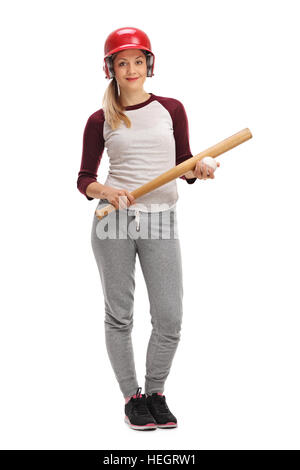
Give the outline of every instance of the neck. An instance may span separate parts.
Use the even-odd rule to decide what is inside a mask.
[[[120,100],[122,104],[124,107],[129,106],[135,105],[143,102],[149,99],[151,95],[145,91],[143,90],[139,90],[135,92],[131,92],[125,91],[120,90]]]

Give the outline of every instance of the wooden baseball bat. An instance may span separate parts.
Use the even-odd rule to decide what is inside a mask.
[[[197,161],[207,156],[210,156],[214,158],[226,152],[252,138],[252,134],[248,128],[242,130],[211,147],[179,164],[167,171],[145,184],[132,191],[130,194],[136,199],[146,194],[163,185],[168,183],[174,179],[179,177],[191,170],[195,168]],[[100,221],[105,216],[116,209],[115,205],[109,204],[103,208],[95,210],[95,214]]]

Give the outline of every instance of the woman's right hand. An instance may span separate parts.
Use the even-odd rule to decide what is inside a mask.
[[[105,190],[103,191],[103,195],[110,203],[114,205],[116,209],[120,209],[125,208],[136,202],[134,197],[130,194],[130,192],[124,189],[119,189],[112,187],[106,186]]]

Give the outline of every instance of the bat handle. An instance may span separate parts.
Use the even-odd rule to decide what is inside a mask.
[[[110,213],[117,209],[115,207],[115,206],[111,204],[107,205],[101,209],[97,209],[95,212],[95,214],[99,220],[100,220]]]
[[[107,215],[117,209],[116,208],[114,205],[110,204],[101,209],[97,209],[95,212],[95,214],[98,218],[100,220]],[[141,192],[140,188],[138,188],[129,193],[135,198],[137,198],[144,194],[145,193]]]

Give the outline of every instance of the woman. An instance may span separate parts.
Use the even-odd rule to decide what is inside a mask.
[[[176,179],[135,200],[130,192],[192,156],[189,146],[188,124],[185,110],[180,101],[147,93],[143,87],[147,76],[153,77],[154,57],[148,36],[140,29],[127,27],[115,30],[108,37],[105,43],[104,71],[107,79],[112,79],[103,98],[103,108],[89,116],[84,132],[81,167],[78,176],[77,187],[88,200],[100,199],[97,209],[111,203],[118,209],[110,213],[100,222],[94,214],[91,238],[92,247],[99,271],[105,302],[105,336],[108,355],[118,383],[125,399],[125,421],[132,429],[143,430],[177,427],[177,419],[167,406],[164,387],[180,337],[183,289],[180,245],[177,233],[176,204],[178,198]],[[133,324],[134,280],[136,255],[138,254],[149,297],[152,331],[148,346],[146,362],[145,394],[141,394],[136,375],[131,337]],[[197,162],[195,169],[180,177],[192,185],[197,179],[214,178],[213,170],[201,162]],[[110,160],[109,172],[104,185],[97,182],[97,172],[105,146]],[[104,220],[108,227],[106,232],[101,224]],[[123,224],[123,231],[120,236],[121,219]]]

